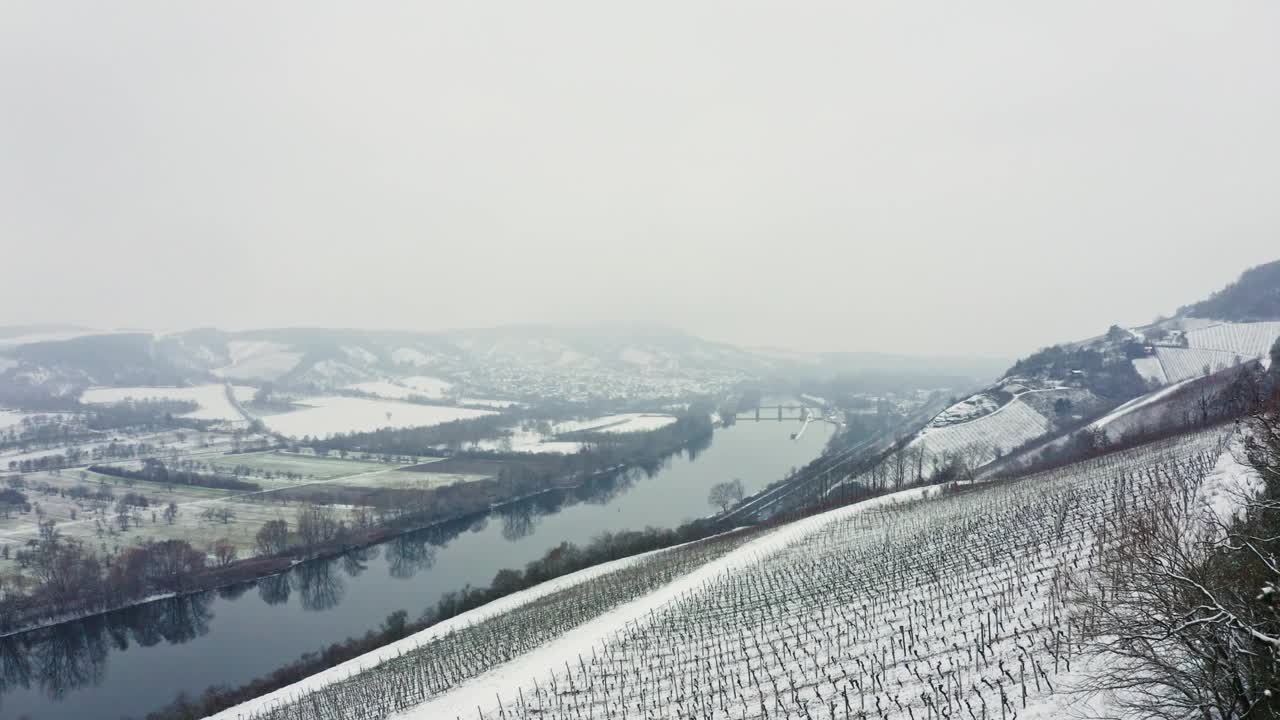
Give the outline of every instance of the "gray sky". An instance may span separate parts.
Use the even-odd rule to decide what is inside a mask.
[[[107,327],[326,325],[426,329],[528,322],[589,323],[614,320],[675,325],[717,340],[812,349],[1011,354],[1100,332],[1112,321],[1139,323],[1216,290],[1248,266],[1280,257],[1280,2],[936,2],[404,2],[5,2],[0,5],[0,228],[6,271],[0,283],[0,324],[64,321]]]

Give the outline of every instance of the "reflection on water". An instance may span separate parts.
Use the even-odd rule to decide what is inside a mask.
[[[284,605],[297,592],[303,611],[325,611],[335,607],[343,601],[346,578],[358,578],[384,552],[389,575],[404,580],[433,567],[438,550],[463,533],[485,531],[491,518],[487,515],[442,524],[395,537],[382,544],[350,551],[339,557],[300,563],[288,572],[208,592],[161,600],[31,632],[0,639],[0,698],[12,689],[37,687],[54,701],[74,688],[101,683],[110,652],[128,650],[131,644],[147,647],[163,643],[182,644],[209,632],[209,605],[214,596],[233,601],[256,587],[259,598],[268,605]],[[633,485],[638,477],[653,477],[668,461],[662,461],[651,466],[600,476],[574,489],[549,492],[498,508],[493,512],[502,524],[502,538],[514,543],[532,534],[540,519],[575,503],[606,504]],[[699,449],[689,448],[689,458],[708,445],[700,443]]]
[[[672,457],[591,479],[578,487],[543,493],[475,516],[400,535],[375,546],[354,550],[337,557],[301,563],[285,573],[205,593],[158,601],[0,639],[0,717],[67,718],[98,717],[109,706],[107,717],[140,716],[169,702],[179,690],[197,694],[210,684],[236,685],[324,645],[376,626],[390,601],[417,614],[443,594],[469,583],[486,583],[499,568],[521,566],[564,540],[581,543],[600,533],[651,525],[672,526],[687,517],[706,513],[706,485],[736,475],[755,477],[753,490],[781,476],[789,464],[811,458],[820,450],[825,438],[812,438],[804,449],[759,430],[730,430],[729,441],[717,448],[714,459],[693,469],[687,464],[709,450],[710,436]],[[214,635],[191,644],[211,632],[214,604],[225,617]],[[674,474],[636,491],[637,487],[675,465],[681,465]],[[398,583],[422,575],[399,594],[385,579]],[[77,688],[98,688],[58,704]],[[263,637],[270,637],[272,648],[250,647]],[[353,596],[349,610],[332,612]],[[192,652],[179,651],[183,644],[200,645]],[[305,616],[322,616],[319,627]]]
[[[51,699],[60,699],[69,691],[82,686],[98,685],[103,678],[109,651],[126,651],[131,644],[146,647],[165,642],[173,644],[183,643],[208,632],[210,593],[161,601],[0,639],[0,694],[18,688],[37,687]]]

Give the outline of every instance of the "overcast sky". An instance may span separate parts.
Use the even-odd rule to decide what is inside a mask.
[[[1102,332],[1110,322],[1139,323],[1206,295],[1254,264],[1280,257],[1280,2],[858,2],[605,2],[75,2],[5,0],[0,6],[0,325],[51,322],[163,328],[305,325],[427,329],[518,323],[660,322],[729,342],[799,348],[1005,355]]]

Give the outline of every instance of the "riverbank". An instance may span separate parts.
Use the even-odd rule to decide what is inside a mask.
[[[304,563],[330,559],[386,542],[400,536],[450,524],[470,522],[508,507],[554,493],[569,493],[603,477],[657,464],[692,447],[705,444],[707,437],[694,436],[660,456],[620,463],[552,481],[548,487],[496,500],[490,499],[483,508],[428,520],[415,520],[413,514],[394,518],[393,523],[367,528],[346,528],[342,535],[324,543],[303,548],[296,547],[277,555],[245,558],[221,567],[207,568],[180,578],[174,587],[156,587],[141,597],[118,601],[105,594],[95,596],[83,591],[75,596],[82,609],[57,612],[46,600],[36,597],[6,599],[0,624],[0,639],[165,599],[230,588],[279,574]],[[458,486],[450,486],[433,491],[438,495],[452,494]],[[485,459],[493,459],[495,453],[484,453]],[[460,453],[457,457],[468,458],[468,453]]]
[[[283,572],[255,582],[143,605],[10,638],[0,650],[18,658],[58,658],[57,664],[36,664],[0,683],[0,716],[62,720],[99,717],[104,706],[112,709],[112,718],[141,718],[174,700],[179,691],[194,701],[212,684],[235,689],[267,676],[309,654],[318,657],[348,640],[381,631],[384,618],[404,609],[410,622],[449,597],[455,602],[478,598],[477,589],[490,589],[499,573],[509,582],[512,569],[522,572],[565,543],[584,549],[601,537],[645,533],[647,528],[672,528],[707,515],[710,485],[738,477],[752,493],[819,456],[831,434],[830,426],[814,424],[799,442],[788,439],[800,423],[746,422],[717,430],[707,446],[691,447],[652,467],[637,467],[511,504],[486,514],[401,534],[362,550],[298,564]]]

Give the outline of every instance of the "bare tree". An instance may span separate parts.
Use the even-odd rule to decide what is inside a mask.
[[[1133,717],[1168,718],[1223,718],[1272,717],[1280,708],[1276,694],[1280,656],[1280,614],[1276,599],[1280,591],[1280,567],[1276,559],[1280,546],[1280,415],[1256,416],[1246,447],[1248,460],[1264,481],[1261,493],[1241,489],[1233,499],[1241,514],[1225,518],[1207,511],[1201,500],[1201,485],[1207,470],[1172,465],[1160,468],[1167,492],[1150,505],[1122,504],[1109,526],[1114,534],[1099,542],[1103,560],[1097,573],[1072,580],[1088,633],[1088,648],[1106,659],[1088,687],[1106,693]]]
[[[740,479],[735,478],[731,481],[717,483],[711,487],[708,498],[709,503],[720,508],[722,512],[726,512],[744,498],[744,488]]]
[[[283,552],[288,546],[288,535],[289,531],[287,520],[277,519],[266,522],[258,531],[255,538],[257,548],[259,555],[274,555]]]
[[[235,545],[229,539],[223,538],[213,542],[210,546],[209,553],[213,556],[216,567],[227,567],[237,559],[238,551]]]
[[[317,545],[331,540],[337,537],[339,530],[339,523],[334,510],[331,506],[311,504],[304,504],[299,510],[297,517],[297,526],[299,534],[306,545]]]

